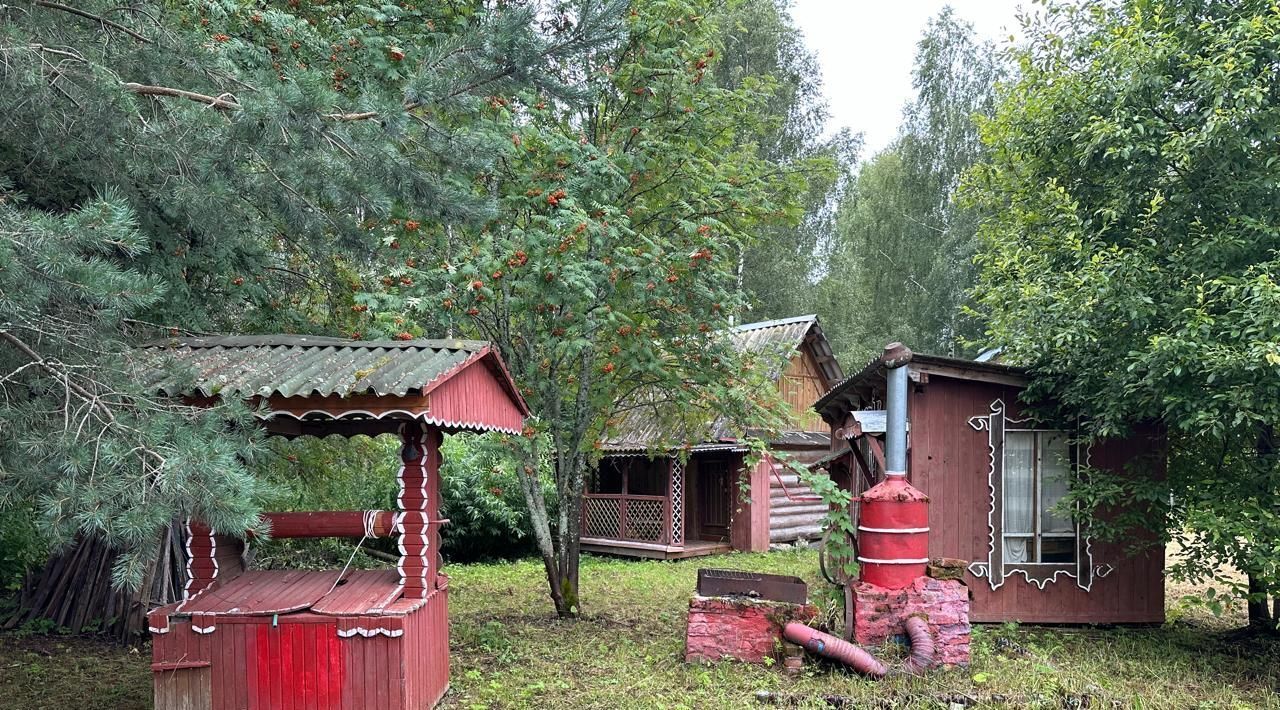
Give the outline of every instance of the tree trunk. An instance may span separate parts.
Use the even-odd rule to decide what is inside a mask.
[[[1275,631],[1275,624],[1271,612],[1266,586],[1250,572],[1248,576],[1248,591],[1249,595],[1247,603],[1249,628],[1259,630]]]
[[[579,611],[578,578],[581,496],[581,485],[573,496],[573,485],[556,487],[560,494],[557,528],[553,532],[538,472],[538,451],[535,445],[531,447],[524,469],[524,475],[520,477],[521,488],[530,512],[530,522],[543,564],[551,598],[557,614],[560,618],[574,618]],[[562,468],[556,478],[572,483],[572,473]],[[561,467],[567,468],[562,459]]]

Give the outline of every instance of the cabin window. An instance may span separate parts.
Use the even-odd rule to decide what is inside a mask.
[[[1070,483],[1088,463],[1088,449],[1075,446],[1069,432],[1036,428],[1032,421],[1007,416],[1004,400],[996,399],[990,403],[988,414],[971,417],[967,423],[974,431],[985,432],[985,443],[990,455],[987,482],[990,494],[987,521],[990,535],[987,558],[972,561],[968,570],[977,577],[986,577],[993,592],[1003,586],[1007,578],[1015,574],[1041,589],[1063,576],[1074,579],[1076,586],[1087,591],[1091,589],[1095,575],[1087,533],[1080,531],[1072,517],[1058,509],[1069,491]]]
[[[1069,480],[1074,470],[1073,448],[1065,431],[1006,430],[1004,439],[1003,466],[1003,554],[1005,563],[1058,564],[1075,562],[1077,544],[1074,524],[1070,516],[1061,513],[1057,507],[1069,490]]]

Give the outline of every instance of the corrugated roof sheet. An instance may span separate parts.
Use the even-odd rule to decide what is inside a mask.
[[[243,399],[274,396],[346,396],[360,394],[399,396],[420,390],[489,346],[483,341],[451,340],[420,340],[354,341],[328,337],[271,335],[173,339],[151,343],[135,351],[135,364],[141,369],[143,382],[153,391],[169,396],[235,396]]]
[[[809,315],[745,324],[732,328],[728,334],[738,352],[761,352],[772,348],[782,355],[789,355],[808,342],[812,348],[828,382],[837,382],[844,376],[821,329],[816,315]],[[644,408],[629,410],[614,436],[604,442],[603,449],[611,451],[636,451],[650,448],[664,439],[684,439],[663,431],[661,422]],[[701,438],[700,445],[721,445],[734,443],[726,422],[717,418],[705,424],[705,435],[694,435],[687,438]],[[774,379],[780,378],[786,361],[781,361],[777,372],[772,373]]]
[[[837,411],[847,407],[842,403],[853,400],[853,390],[873,381],[878,384],[884,383],[885,367],[883,356],[875,356],[860,371],[845,378],[833,386],[813,404],[813,409],[825,415],[835,416]],[[1025,375],[1025,369],[990,360],[973,360],[920,353],[913,353],[911,361],[911,365],[919,365],[946,367],[974,374],[987,373],[996,375],[1017,376]]]

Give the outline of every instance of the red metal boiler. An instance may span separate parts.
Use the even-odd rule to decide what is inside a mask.
[[[919,577],[925,575],[928,558],[928,497],[908,483],[903,476],[889,476],[861,496],[861,510],[858,533],[860,577],[863,581],[890,589],[900,589],[909,586]]]
[[[887,369],[887,422],[886,426],[885,479],[861,496],[858,535],[860,578],[865,582],[889,589],[900,589],[910,586],[916,579],[925,575],[928,561],[928,534],[929,530],[928,497],[907,482],[907,410],[908,364],[912,357],[911,351],[899,343],[893,343],[886,348],[882,361]]]

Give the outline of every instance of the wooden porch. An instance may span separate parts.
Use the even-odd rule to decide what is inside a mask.
[[[680,546],[671,546],[611,539],[585,538],[581,538],[581,549],[591,553],[651,559],[663,559],[670,560],[712,555],[730,552],[732,548],[728,542],[698,541],[689,541]]]

